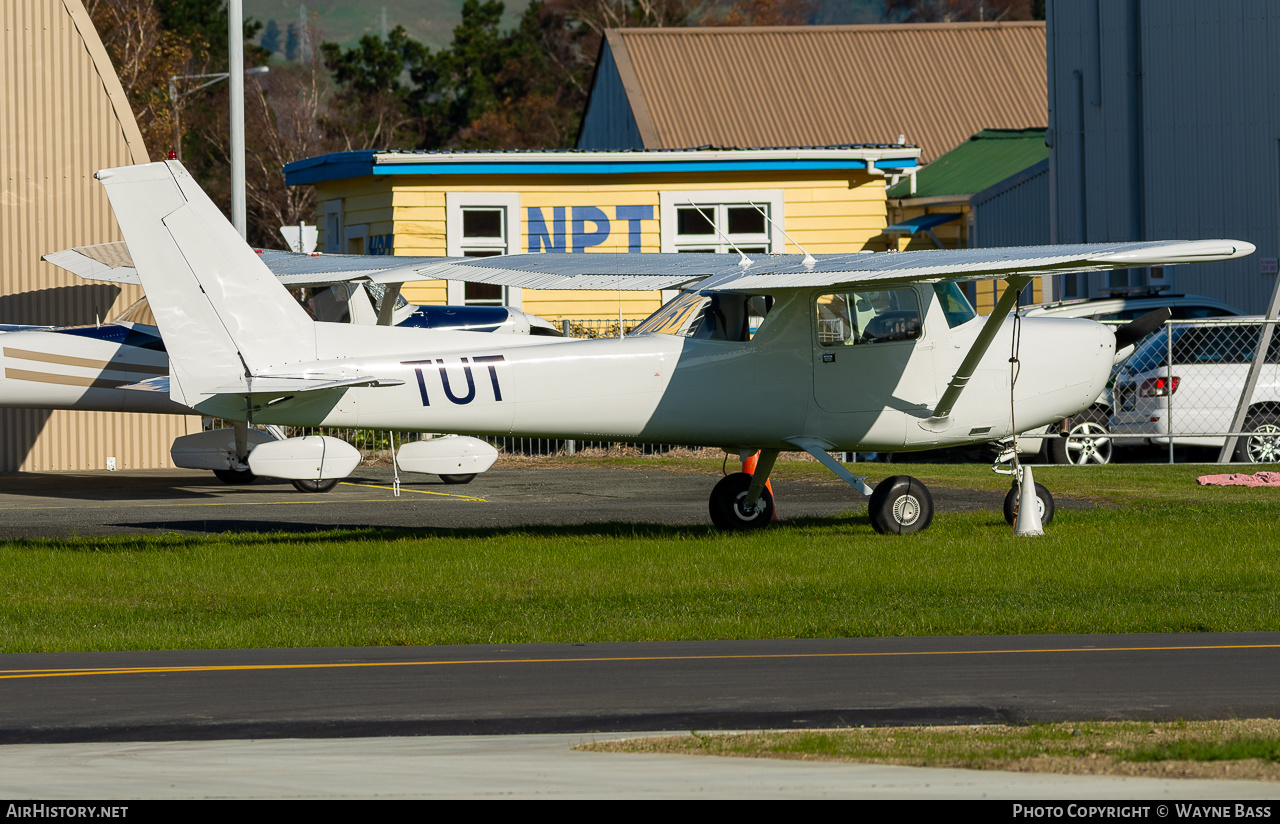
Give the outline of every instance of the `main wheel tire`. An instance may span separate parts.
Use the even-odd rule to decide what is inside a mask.
[[[924,530],[931,524],[934,508],[931,495],[925,485],[913,477],[901,475],[890,477],[876,486],[869,500],[869,514],[873,528],[880,534],[907,534]]]
[[[476,473],[468,474],[445,474],[439,475],[440,479],[446,484],[455,485],[461,485],[470,483],[476,477]]]
[[[760,528],[769,524],[773,518],[774,508],[773,495],[767,487],[762,491],[754,509],[749,512],[745,511],[742,505],[752,481],[752,475],[740,471],[722,478],[713,489],[709,501],[709,510],[711,519],[716,528],[726,531],[746,530]]]
[[[306,493],[324,493],[329,491],[336,487],[341,479],[306,480],[300,479],[291,480],[292,485],[299,491]]]
[[[1051,463],[1079,465],[1106,465],[1112,460],[1112,444],[1109,429],[1109,419],[1104,409],[1093,407],[1068,420],[1066,438],[1054,438],[1049,441],[1048,454]]]
[[[1041,525],[1047,525],[1052,521],[1056,508],[1053,497],[1047,488],[1036,481],[1035,490],[1040,510]],[[1008,524],[1013,525],[1015,521],[1019,504],[1019,490],[1015,485],[1006,495],[1003,507],[1004,516]]]
[[[1280,462],[1280,414],[1260,412],[1249,414],[1245,424],[1245,431],[1251,434],[1239,437],[1234,458],[1237,462],[1252,463],[1273,463]]]
[[[253,483],[257,478],[249,469],[241,470],[224,469],[226,470],[212,470],[215,477],[224,483],[230,485],[245,485]]]

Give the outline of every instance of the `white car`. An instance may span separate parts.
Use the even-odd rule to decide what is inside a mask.
[[[1164,444],[1191,446],[1222,447],[1229,433],[1259,341],[1263,321],[1259,317],[1171,325],[1148,338],[1123,365],[1114,383],[1114,408],[1110,420],[1111,433],[1118,442]],[[1251,397],[1243,428],[1246,435],[1239,438],[1233,459],[1244,462],[1269,463],[1280,461],[1280,335],[1273,335]]]
[[[1053,317],[1086,318],[1105,323],[1129,322],[1157,309],[1169,308],[1173,320],[1237,316],[1242,313],[1222,301],[1200,295],[1162,294],[1155,291],[1139,293],[1126,290],[1104,298],[1070,300],[1030,307],[1022,313],[1030,317]],[[1026,453],[1039,453],[1047,463],[1084,465],[1110,463],[1113,443],[1108,429],[1113,408],[1109,390],[1097,399],[1094,405],[1060,424],[1058,429],[1067,437],[1041,438],[1049,429],[1033,431],[1019,438],[1019,451]]]

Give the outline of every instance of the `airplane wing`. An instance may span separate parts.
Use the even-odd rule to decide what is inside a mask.
[[[795,288],[852,286],[866,283],[990,279],[1227,260],[1252,253],[1252,244],[1235,240],[1140,242],[825,255],[808,258],[797,254],[757,255],[754,260],[728,254],[537,253],[478,258],[330,255],[257,250],[264,263],[287,286],[313,286],[360,280],[389,284],[437,280],[452,280],[534,289],[650,291],[696,285],[707,291],[766,291]],[[137,283],[137,275],[123,242],[71,249],[46,255],[44,259],[89,279]]]
[[[510,255],[499,258],[464,258],[314,254],[258,249],[256,253],[285,286],[321,286],[359,280],[388,284],[440,280],[456,280],[535,289],[614,290],[650,291],[696,282],[709,276],[735,270],[739,257],[732,255],[698,254],[644,255],[642,260],[631,254],[605,254],[600,261],[584,260],[585,255],[560,253]],[[129,251],[123,242],[73,248],[44,255],[42,259],[86,279],[135,284],[140,283]],[[800,255],[770,256],[799,262]]]
[[[371,276],[405,268],[407,264],[426,265],[450,259],[437,257],[397,258],[386,256],[325,255],[260,249],[256,250],[271,271],[287,286],[321,286],[361,279],[368,280]],[[130,252],[125,243],[120,241],[96,245],[77,247],[43,255],[42,259],[85,279],[140,285]],[[417,279],[410,270],[406,275],[411,279]]]

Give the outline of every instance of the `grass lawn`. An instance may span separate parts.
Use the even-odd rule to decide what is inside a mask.
[[[636,752],[850,762],[1069,774],[1100,774],[1151,777],[1280,781],[1280,719],[1183,722],[1074,722],[1021,726],[983,726],[817,730],[731,734],[691,734],[687,736],[636,738],[582,745],[576,749],[609,752]]]
[[[1280,489],[1199,488],[1193,478],[1220,468],[1176,466],[1043,467],[1035,477],[1061,497],[1092,500],[1097,509],[1059,512],[1042,539],[1015,538],[998,511],[943,515],[922,535],[891,537],[873,534],[863,509],[835,519],[801,519],[752,534],[717,534],[708,527],[677,527],[642,523],[466,531],[360,530],[325,533],[19,540],[0,544],[0,652],[144,649],[978,634],[1280,630]],[[1008,480],[973,465],[865,465],[864,471],[915,475],[931,485],[1005,488]],[[719,471],[719,461],[644,460],[599,463],[685,471]],[[816,463],[780,462],[776,477],[830,477]]]

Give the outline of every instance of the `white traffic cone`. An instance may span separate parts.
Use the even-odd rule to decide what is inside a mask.
[[[1018,510],[1015,519],[1015,535],[1031,537],[1044,535],[1040,512],[1040,504],[1035,489],[1035,484],[1030,466],[1024,465],[1020,468],[1022,476],[1020,490]]]

